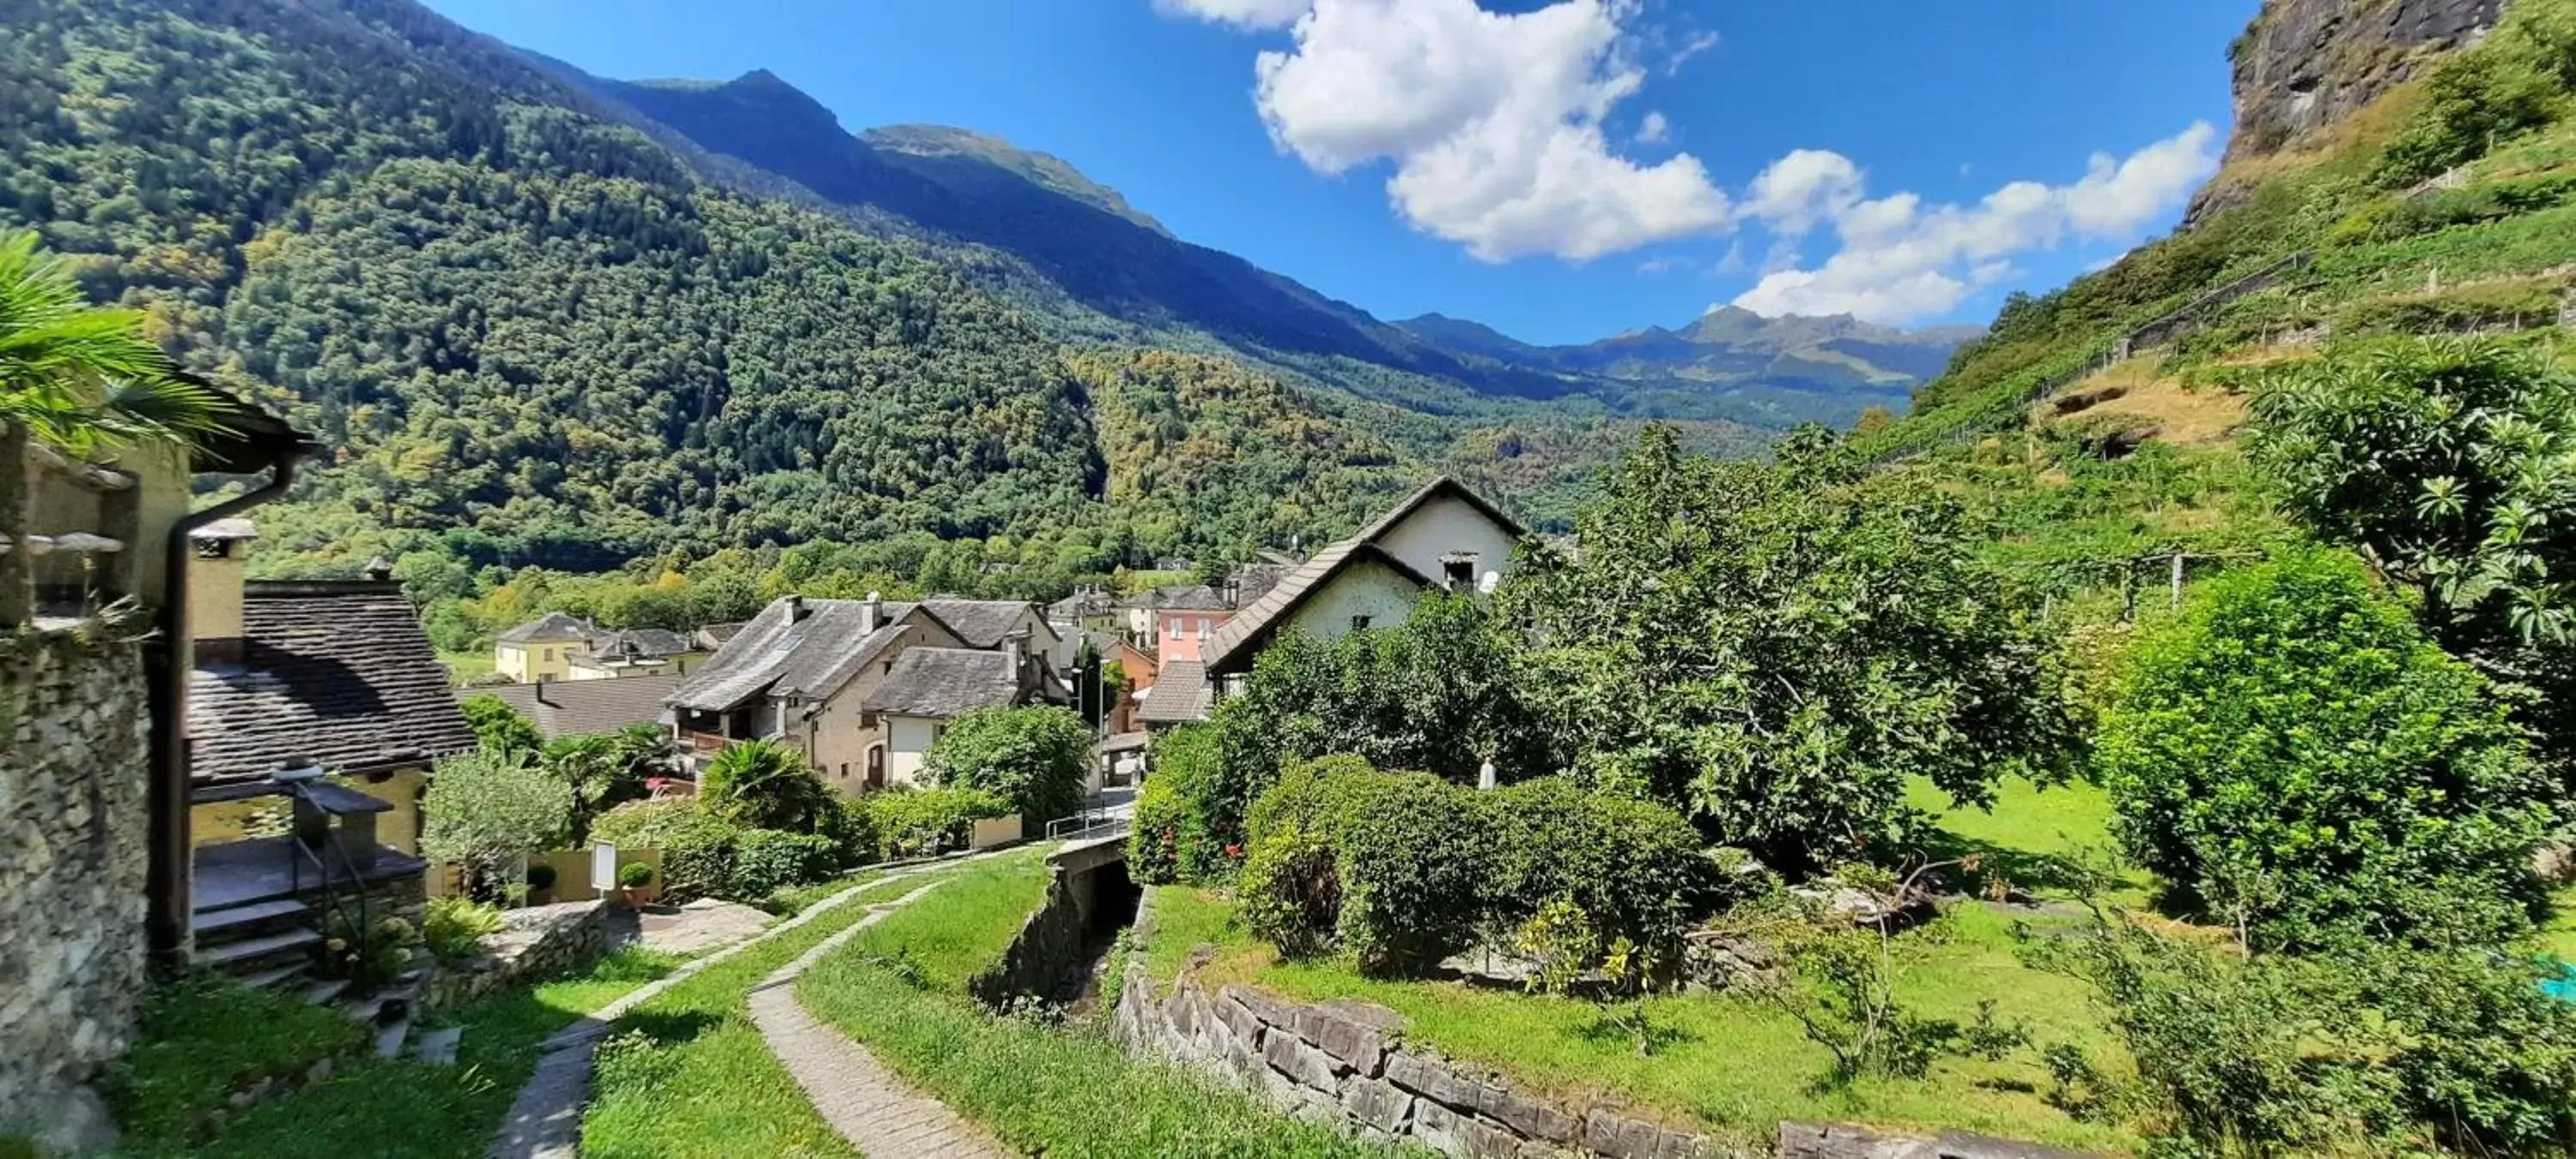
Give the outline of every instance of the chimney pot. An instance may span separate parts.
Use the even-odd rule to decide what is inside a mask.
[[[807,615],[802,594],[791,593],[784,598],[786,605],[786,620],[792,624],[800,621]]]

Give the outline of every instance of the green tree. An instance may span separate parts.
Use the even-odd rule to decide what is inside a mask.
[[[465,864],[474,894],[488,896],[515,878],[519,860],[545,850],[564,840],[575,802],[570,786],[506,754],[487,749],[439,763],[423,802],[422,850],[433,859]]]
[[[2576,754],[2576,596],[2564,579],[2576,570],[2576,381],[2527,352],[2485,340],[2429,338],[2342,345],[2322,360],[2283,370],[2259,382],[2247,442],[2302,519],[2326,537],[2358,548],[2383,575],[2415,592],[2417,613],[2435,643],[2472,663],[2515,698],[2553,756]]]
[[[1543,664],[1554,724],[1571,742],[1579,777],[1650,794],[1681,809],[1715,842],[1751,849],[1780,870],[1805,871],[1901,835],[1907,778],[1923,776],[1963,803],[1985,803],[1998,776],[2017,768],[2044,774],[2075,744],[2066,707],[2043,674],[2043,644],[2026,598],[1978,558],[1982,542],[1954,503],[1926,487],[1888,485],[1864,476],[1830,435],[1811,430],[1782,444],[1775,464],[1686,457],[1671,429],[1651,428],[1602,484],[1600,497],[1577,517],[1580,552],[1532,551],[1503,596],[1555,655]]]
[[[932,785],[984,791],[1011,801],[1025,828],[1035,832],[1049,822],[1074,812],[1079,806],[1091,756],[1093,734],[1071,710],[1052,706],[983,709],[959,716],[946,727],[930,750],[923,773]]]
[[[645,797],[645,779],[667,771],[671,743],[659,727],[641,723],[616,732],[561,737],[547,743],[539,756],[539,768],[573,788],[576,805],[572,828],[575,843],[585,839],[592,818],[617,805]]]
[[[168,358],[143,335],[140,311],[92,307],[62,259],[44,252],[34,231],[0,232],[0,426],[18,426],[44,442],[83,452],[107,440],[187,441],[215,429],[210,394],[172,377]]]
[[[808,832],[816,830],[837,806],[830,790],[808,769],[804,755],[794,748],[774,742],[754,740],[731,745],[718,754],[700,775],[699,796],[708,812],[732,823],[753,828]]]
[[[532,721],[497,696],[485,693],[469,697],[460,704],[460,709],[482,748],[486,751],[524,762],[536,758],[545,745],[543,737]]]
[[[2360,940],[2501,941],[2525,930],[2540,895],[2529,864],[2561,794],[2528,758],[2522,738],[2471,670],[2430,644],[2398,604],[2375,595],[2359,563],[2340,553],[2316,550],[2227,575],[2209,584],[2186,615],[2140,643],[2104,717],[2094,767],[2117,805],[2117,834],[2134,857],[2192,895],[2257,947],[2314,947]]]

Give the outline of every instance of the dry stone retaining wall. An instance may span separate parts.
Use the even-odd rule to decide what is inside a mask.
[[[432,1008],[458,1007],[520,984],[571,973],[594,962],[611,948],[607,900],[594,900],[533,907],[505,912],[505,929],[485,940],[487,953],[474,959],[442,965],[429,984],[425,1003]]]
[[[14,1130],[64,1148],[98,1145],[113,1134],[104,1109],[82,1084],[127,1048],[148,983],[145,908],[148,814],[147,697],[142,647],[118,625],[90,622],[62,630],[0,632],[0,932],[0,1133]]]
[[[2066,1159],[2073,1153],[1950,1131],[1931,1138],[1874,1132],[1854,1127],[1781,1123],[1778,1148],[1748,1146],[1664,1127],[1608,1104],[1572,1108],[1517,1093],[1495,1076],[1425,1053],[1402,1039],[1402,1016],[1364,1001],[1292,1002],[1257,989],[1229,984],[1209,993],[1186,968],[1167,995],[1158,996],[1140,949],[1153,937],[1153,888],[1144,893],[1131,941],[1138,949],[1125,965],[1111,1035],[1132,1051],[1172,1059],[1260,1096],[1282,1113],[1381,1141],[1404,1140],[1462,1159],[1514,1159],[1571,1154],[1630,1159],[1743,1159],[1776,1154],[1782,1159]]]

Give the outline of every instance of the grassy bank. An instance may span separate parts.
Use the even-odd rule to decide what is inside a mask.
[[[631,1011],[597,1053],[592,1100],[584,1118],[582,1153],[597,1157],[778,1155],[851,1156],[855,1154],[819,1115],[761,1038],[747,1011],[747,989],[818,943],[866,916],[866,903],[891,900],[923,885],[924,876],[874,882],[857,898],[685,980]]]
[[[929,899],[868,929],[802,980],[798,996],[813,1012],[865,1045],[888,1065],[1019,1150],[1056,1157],[1213,1156],[1247,1159],[1356,1156],[1382,1153],[1319,1128],[1275,1116],[1239,1093],[1177,1069],[1134,1060],[1091,1028],[1050,1026],[1034,1019],[993,1016],[963,994],[964,981],[995,961],[1044,892],[1043,863],[998,861],[967,870]]]
[[[341,1015],[283,998],[301,1013],[233,988],[218,1001],[194,1004],[194,1013],[136,1048],[118,1104],[127,1154],[268,1157],[368,1155],[423,1158],[480,1156],[536,1061],[539,1044],[554,1031],[674,967],[675,958],[632,949],[610,956],[580,974],[487,1000],[437,1019],[464,1029],[457,1066],[434,1066],[410,1060],[379,1060],[368,1054],[339,1065],[330,1079],[238,1114],[208,1137],[191,1137],[177,1098],[213,1099],[199,1109],[220,1107],[225,1086],[251,1075],[299,1071],[323,1050],[338,1051],[340,1032],[364,1032]]]

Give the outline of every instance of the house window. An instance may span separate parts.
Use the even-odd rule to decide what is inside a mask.
[[[838,772],[838,779],[845,781],[850,778],[850,770],[849,763],[845,762],[840,762]]]
[[[1443,577],[1445,585],[1454,590],[1473,588],[1476,582],[1476,568],[1478,557],[1473,553],[1453,553],[1442,558]]]
[[[552,661],[554,658],[554,650],[551,648],[540,648],[540,656],[542,661]]]
[[[1350,629],[1354,632],[1366,631],[1370,626],[1373,617],[1366,614],[1358,614],[1350,617]]]

